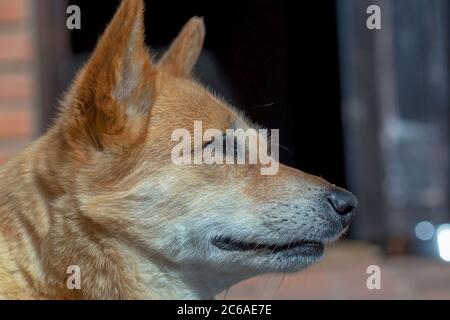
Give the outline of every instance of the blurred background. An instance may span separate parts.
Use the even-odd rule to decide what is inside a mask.
[[[450,131],[449,80],[450,0],[356,0],[286,1],[277,0],[219,1],[194,0],[175,3],[161,0],[148,0],[146,14],[147,42],[156,56],[166,48],[186,21],[193,15],[204,16],[207,29],[205,49],[197,69],[198,78],[245,112],[255,121],[269,128],[280,129],[282,162],[327,179],[354,192],[360,199],[359,213],[346,241],[329,250],[327,257],[319,264],[298,275],[268,276],[253,279],[230,289],[221,298],[282,299],[314,298],[335,299],[355,298],[362,299],[383,298],[406,299],[429,298],[450,299]],[[75,73],[87,59],[97,40],[119,4],[119,0],[0,0],[0,163],[4,162],[45,131],[52,121],[58,104]],[[66,29],[67,7],[74,4],[81,8],[81,30]],[[369,30],[366,25],[369,5],[378,5],[381,10],[381,30]],[[367,288],[367,267],[377,265],[381,270],[381,290]]]

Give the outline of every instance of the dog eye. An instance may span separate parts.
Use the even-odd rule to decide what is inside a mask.
[[[204,149],[212,144],[216,142],[216,140],[214,136],[210,141],[205,142],[202,147]],[[226,151],[226,141],[227,143],[226,135],[223,135],[222,140],[223,146],[223,150]]]
[[[228,150],[227,149],[227,136],[225,133],[222,138],[222,151],[224,155],[226,155]],[[238,144],[237,137],[234,137],[233,156],[236,160],[238,156]],[[202,147],[204,149],[212,144],[216,142],[216,139],[214,138],[209,141],[205,142]]]
[[[204,149],[210,145],[215,142],[215,138],[211,139],[211,140],[204,143],[202,147]]]

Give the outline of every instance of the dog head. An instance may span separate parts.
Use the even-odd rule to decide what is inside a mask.
[[[204,129],[216,129],[223,132],[228,129],[247,129],[255,126],[251,122],[221,99],[213,95],[193,78],[192,72],[202,49],[205,32],[202,19],[194,18],[189,21],[158,63],[154,62],[144,43],[143,0],[125,0],[99,42],[89,62],[80,73],[68,95],[62,110],[60,125],[72,166],[78,168],[73,187],[80,205],[80,212],[112,234],[140,248],[156,259],[161,259],[175,268],[201,273],[210,270],[218,275],[238,274],[244,277],[266,272],[291,272],[298,271],[316,261],[323,255],[324,243],[336,240],[347,229],[358,201],[351,193],[330,184],[322,179],[282,165],[275,175],[265,176],[261,174],[262,164],[245,164],[237,165],[217,164],[177,165],[172,162],[173,132],[181,128],[192,134],[194,121],[201,121]],[[200,149],[193,147],[192,153],[201,152],[207,145],[201,145]]]

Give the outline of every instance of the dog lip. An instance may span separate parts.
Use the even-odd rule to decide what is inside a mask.
[[[214,238],[211,243],[218,248],[225,251],[237,251],[241,252],[256,251],[269,251],[275,254],[276,253],[289,251],[297,248],[306,247],[314,249],[323,250],[324,246],[323,242],[318,241],[314,240],[299,240],[286,244],[268,244],[242,241],[227,237],[222,237],[218,238]]]

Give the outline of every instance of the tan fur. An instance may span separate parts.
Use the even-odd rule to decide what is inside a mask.
[[[331,187],[323,180],[284,166],[276,176],[260,176],[259,165],[227,166],[199,166],[177,167],[170,162],[171,134],[177,128],[192,128],[193,120],[202,120],[205,128],[229,129],[237,123],[250,127],[248,121],[224,102],[212,95],[190,76],[200,53],[205,33],[202,19],[194,18],[185,27],[159,64],[154,63],[144,44],[143,15],[144,5],[142,0],[124,0],[115,17],[100,40],[92,57],[77,77],[65,100],[54,126],[42,137],[0,169],[0,299],[131,299],[170,298],[209,298],[222,289],[257,272],[239,274],[227,280],[225,268],[197,282],[203,267],[209,271],[208,263],[194,258],[201,253],[194,252],[187,258],[184,249],[197,240],[189,225],[197,226],[196,232],[212,232],[215,218],[220,219],[220,211],[232,206],[234,211],[229,213],[232,220],[245,222],[259,221],[264,211],[254,209],[273,200],[296,201],[303,198],[301,205],[310,208],[318,191]],[[66,268],[71,265],[79,265],[82,271],[82,290],[68,290]],[[214,277],[225,281],[216,285]],[[211,218],[211,224],[202,224]]]

